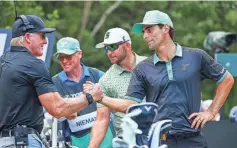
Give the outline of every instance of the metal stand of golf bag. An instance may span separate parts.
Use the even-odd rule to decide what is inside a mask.
[[[166,145],[161,145],[161,138],[162,134],[168,131],[171,126],[171,120],[164,120],[156,122],[156,117],[158,116],[157,105],[153,103],[141,103],[139,104],[134,105],[130,106],[127,110],[127,113],[122,120],[122,122],[121,126],[123,130],[123,132],[122,139],[117,137],[113,139],[113,148],[168,148],[168,146]]]
[[[62,130],[60,126],[61,124],[60,125],[61,120],[58,120],[47,113],[45,113],[44,127],[42,131],[41,136],[43,143],[46,148],[76,148],[75,146],[71,146],[69,143],[65,142],[63,135]]]

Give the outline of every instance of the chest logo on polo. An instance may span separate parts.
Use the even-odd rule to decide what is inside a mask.
[[[191,64],[182,64],[181,67],[181,71],[186,71],[187,69],[190,65]]]

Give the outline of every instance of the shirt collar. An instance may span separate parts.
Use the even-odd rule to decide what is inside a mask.
[[[176,44],[176,51],[175,56],[182,57],[182,48],[178,43],[174,43]],[[157,55],[155,51],[154,56],[154,64],[155,64],[161,61]]]
[[[69,78],[66,74],[65,71],[61,71],[59,74],[59,78],[64,82],[67,81],[72,81],[75,82]],[[82,75],[80,80],[86,76],[90,76],[89,70],[87,66],[85,66],[82,62],[81,65],[83,69],[83,75]]]

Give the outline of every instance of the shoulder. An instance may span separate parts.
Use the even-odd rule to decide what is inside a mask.
[[[207,52],[204,51],[204,50],[197,48],[186,47],[182,46],[183,52],[186,53],[192,53],[201,55]]]
[[[104,74],[104,72],[103,71],[93,67],[88,67],[88,70],[94,74],[97,74],[99,77],[100,79]]]
[[[136,68],[139,67],[143,67],[148,65],[153,64],[153,59],[154,59],[153,55],[149,57],[142,56],[143,59],[138,63],[137,62]]]
[[[144,56],[136,55],[137,60],[142,61],[148,58],[149,57]]]
[[[35,58],[36,59],[32,58],[33,59],[28,61],[29,67],[29,71],[27,72],[31,73],[34,72],[39,74],[42,75],[40,74],[45,74],[49,75],[50,71],[49,73],[49,69],[45,63],[45,62],[42,61],[42,60]]]
[[[91,71],[102,72],[105,73],[103,71],[93,67],[89,67],[87,68]]]

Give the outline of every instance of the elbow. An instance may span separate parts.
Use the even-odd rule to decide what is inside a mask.
[[[58,119],[64,116],[61,115],[56,113],[56,114],[53,115],[54,117]]]
[[[49,110],[48,113],[54,117],[58,119],[62,117],[63,117],[62,112],[58,111],[60,110],[55,109],[53,110]]]

